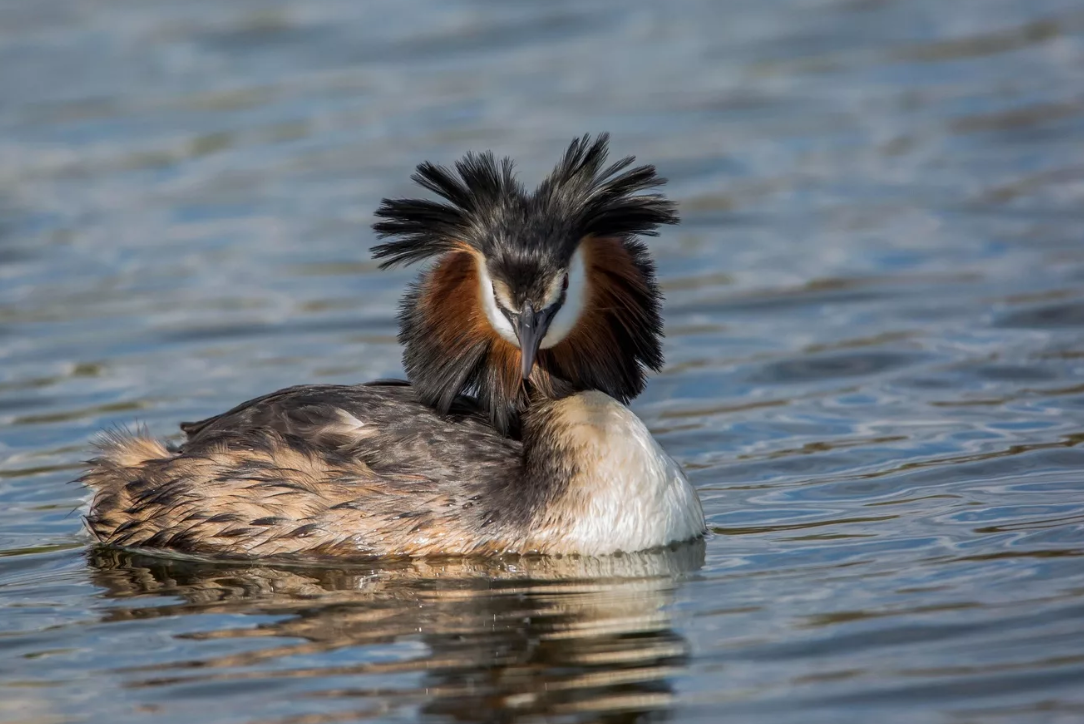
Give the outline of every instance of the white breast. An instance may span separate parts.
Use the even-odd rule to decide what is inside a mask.
[[[604,393],[593,391],[575,395],[558,403],[561,433],[575,451],[578,471],[560,505],[566,525],[558,536],[561,540],[557,547],[588,555],[638,551],[692,539],[704,534],[706,529],[701,505],[697,495],[678,464],[663,451],[641,420],[626,407]]]

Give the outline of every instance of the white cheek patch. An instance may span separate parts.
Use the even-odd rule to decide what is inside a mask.
[[[497,304],[492,280],[484,262],[476,261],[479,270],[480,294],[483,308],[489,323],[499,336],[518,347],[519,343],[518,338],[510,322],[501,311]]]
[[[586,304],[587,288],[586,271],[581,252],[578,248],[571,259],[569,270],[569,283],[564,303],[552,320],[546,335],[543,339],[540,346],[545,349],[551,348],[567,337],[578,321]]]
[[[514,308],[514,303],[510,295],[507,285],[499,281],[492,281],[492,287],[493,295],[497,302],[498,306],[509,310]]]

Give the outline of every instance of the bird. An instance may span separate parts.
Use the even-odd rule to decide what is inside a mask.
[[[678,223],[676,205],[655,189],[665,183],[652,165],[635,166],[632,156],[608,164],[608,134],[574,139],[550,174],[531,192],[519,182],[511,159],[471,152],[450,167],[421,163],[411,179],[438,198],[381,200],[373,227],[379,243],[371,251],[383,268],[429,262],[401,299],[398,317],[406,380],[382,380],[356,385],[302,384],[255,398],[207,420],[180,424],[185,440],[170,445],[141,431],[103,432],[80,480],[94,492],[85,524],[98,544],[221,558],[354,558],[531,555],[601,556],[662,548],[701,538],[707,533],[700,499],[684,473],[627,405],[644,389],[647,372],[663,367],[661,297],[645,237],[657,235],[660,225]]]

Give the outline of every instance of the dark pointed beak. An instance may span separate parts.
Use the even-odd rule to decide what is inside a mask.
[[[521,352],[521,373],[524,380],[529,378],[542,340],[547,333],[553,313],[553,309],[546,309],[539,311],[535,311],[532,304],[527,302],[516,320],[516,332],[519,340]]]

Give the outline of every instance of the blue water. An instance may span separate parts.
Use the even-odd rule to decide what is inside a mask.
[[[1084,717],[1084,8],[1072,1],[896,0],[469,2],[11,0],[0,4],[0,722],[273,722],[295,724],[352,721],[768,722],[1076,722]],[[213,414],[255,395],[300,382],[354,382],[401,374],[393,313],[411,270],[380,274],[368,259],[370,215],[381,197],[414,193],[407,176],[420,160],[449,163],[471,148],[513,155],[529,184],[547,170],[574,136],[610,130],[615,151],[659,165],[685,221],[651,242],[667,294],[667,367],[633,406],[699,487],[714,534],[704,545],[674,554],[617,559],[308,568],[210,565],[93,550],[79,520],[87,495],[73,480],[98,429],[135,424],[175,437],[177,421]]]

